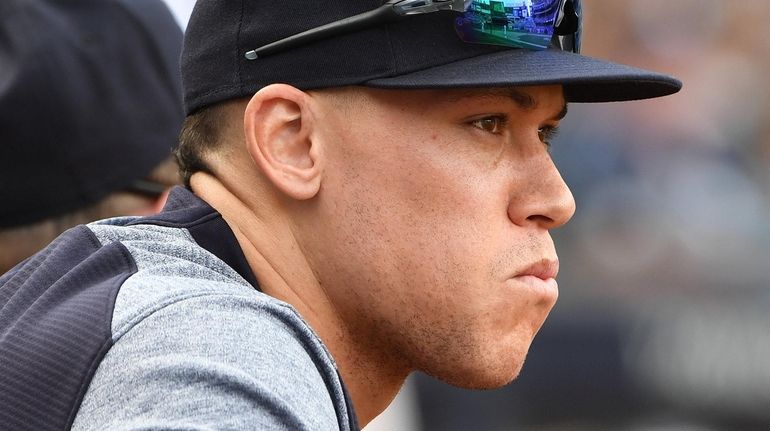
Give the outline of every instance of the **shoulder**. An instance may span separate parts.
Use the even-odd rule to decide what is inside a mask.
[[[133,224],[137,220],[123,219],[82,226],[69,231],[43,251],[0,278],[0,361],[9,373],[23,378],[0,382],[0,403],[9,408],[0,410],[0,421],[12,420],[22,429],[40,429],[39,424],[73,424],[73,429],[273,429],[310,430],[347,429],[348,412],[341,381],[332,358],[313,331],[290,306],[258,292],[237,271],[196,242],[188,228]]]
[[[113,344],[98,367],[75,420],[74,429],[116,429],[118,424],[135,423],[140,428],[152,425],[231,429],[267,429],[318,430],[337,429],[347,414],[340,381],[333,360],[313,331],[290,306],[257,291],[233,270],[191,240],[183,230],[156,226],[115,227],[91,226],[101,242],[119,241],[131,254],[138,269],[123,284],[116,298],[112,323]]]
[[[114,429],[120,424],[131,422],[139,424],[163,424],[163,428],[183,424],[220,429],[258,429],[325,430],[338,428],[339,399],[332,399],[333,388],[340,384],[333,364],[315,336],[287,307],[237,294],[205,293],[176,300],[139,319],[122,333],[100,364],[81,406],[74,429]]]

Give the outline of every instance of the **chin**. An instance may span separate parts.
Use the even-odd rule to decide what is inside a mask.
[[[442,337],[436,337],[432,340],[427,337],[422,337],[421,353],[410,357],[416,368],[452,386],[471,389],[491,389],[505,386],[517,378],[521,372],[535,333],[529,326],[520,324],[512,330],[502,331],[490,329],[482,325],[480,329],[467,324],[463,329]]]
[[[519,375],[522,369],[524,362],[524,358],[512,357],[507,361],[485,361],[487,363],[476,363],[476,361],[471,361],[465,364],[465,367],[455,369],[451,372],[445,373],[436,373],[426,372],[434,377],[446,383],[456,387],[468,389],[494,389],[499,388],[508,384],[515,380]]]

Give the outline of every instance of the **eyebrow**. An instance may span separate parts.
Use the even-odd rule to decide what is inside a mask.
[[[512,100],[520,109],[530,111],[536,109],[538,105],[537,101],[529,94],[514,88],[507,88],[505,89],[477,89],[461,92],[460,94],[447,96],[447,100],[452,103],[460,102],[464,99],[473,98],[506,98]],[[557,121],[563,120],[568,112],[568,103],[565,101],[560,111],[553,116],[550,120]]]

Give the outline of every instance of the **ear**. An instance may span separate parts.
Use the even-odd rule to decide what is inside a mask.
[[[283,193],[294,199],[301,200],[310,199],[319,192],[321,180],[321,151],[319,143],[313,141],[313,116],[309,109],[310,95],[286,84],[274,84],[263,88],[252,97],[246,108],[244,118],[244,128],[246,145],[251,157],[267,178]]]
[[[141,216],[147,216],[160,213],[164,206],[168,198],[171,188],[168,186],[162,194],[152,199],[142,198],[143,199],[147,199],[147,202],[131,208],[130,210],[126,211],[126,215]]]
[[[154,215],[161,212],[167,201],[172,187],[167,187],[165,191],[159,196],[153,202],[151,209]]]

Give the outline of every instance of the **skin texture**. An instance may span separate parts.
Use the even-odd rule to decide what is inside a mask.
[[[366,424],[388,405],[409,373],[418,369],[460,387],[489,388],[505,385],[519,374],[532,339],[557,300],[557,287],[551,278],[557,267],[557,257],[549,231],[566,223],[574,212],[574,201],[551,159],[542,132],[555,125],[566,112],[561,86],[449,90],[384,90],[352,88],[306,93],[285,85],[272,85],[258,92],[250,101],[233,107],[233,124],[243,117],[243,132],[237,126],[227,127],[228,151],[209,157],[215,175],[199,173],[191,178],[192,189],[216,208],[232,228],[265,292],[293,304],[329,347],[350,390],[361,424]]]

